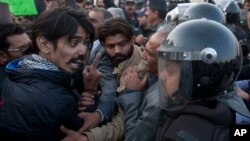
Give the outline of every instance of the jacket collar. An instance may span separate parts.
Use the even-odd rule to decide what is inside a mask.
[[[10,80],[12,80],[16,82],[29,83],[33,83],[37,81],[37,80],[46,81],[50,82],[55,83],[61,86],[71,88],[74,82],[72,78],[72,74],[62,71],[47,70],[35,69],[24,69],[19,67],[20,62],[24,59],[19,59],[13,61],[8,64],[7,63],[6,70],[7,72]]]

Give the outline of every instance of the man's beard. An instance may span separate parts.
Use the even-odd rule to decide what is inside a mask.
[[[132,46],[131,45],[129,52],[126,54],[121,54],[119,53],[114,56],[113,57],[109,56],[112,61],[113,65],[116,67],[122,62],[128,59],[132,56],[134,47]]]

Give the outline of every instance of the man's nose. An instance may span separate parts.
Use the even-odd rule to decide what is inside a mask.
[[[79,46],[78,50],[78,54],[81,55],[85,55],[87,53],[88,47],[85,45],[83,44]]]
[[[117,44],[115,47],[115,53],[120,53],[121,51],[121,46],[120,48]]]

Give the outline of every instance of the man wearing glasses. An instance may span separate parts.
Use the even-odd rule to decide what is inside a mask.
[[[6,76],[5,68],[6,64],[12,60],[19,58],[20,58],[28,53],[31,46],[31,41],[29,37],[25,31],[22,27],[18,25],[13,23],[8,23],[10,24],[0,24],[0,75],[0,82],[1,82],[5,79],[7,75]]]

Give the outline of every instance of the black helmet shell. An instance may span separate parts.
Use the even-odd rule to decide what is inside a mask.
[[[192,5],[184,12],[182,20],[186,20],[184,21],[195,19],[199,19],[204,18],[216,21],[222,24],[225,24],[226,20],[224,15],[221,9],[216,6],[216,5],[209,3],[197,3],[199,4]]]
[[[170,60],[185,61],[192,62],[192,73],[193,77],[192,92],[192,99],[203,99],[218,95],[223,92],[224,93],[228,91],[232,88],[234,82],[239,73],[241,66],[242,60],[242,56],[241,52],[240,47],[236,38],[232,32],[223,25],[211,20],[203,19],[196,20],[192,20],[184,22],[179,25],[171,32],[158,50],[158,54],[159,58],[164,57],[164,53],[171,54],[165,59]]]

